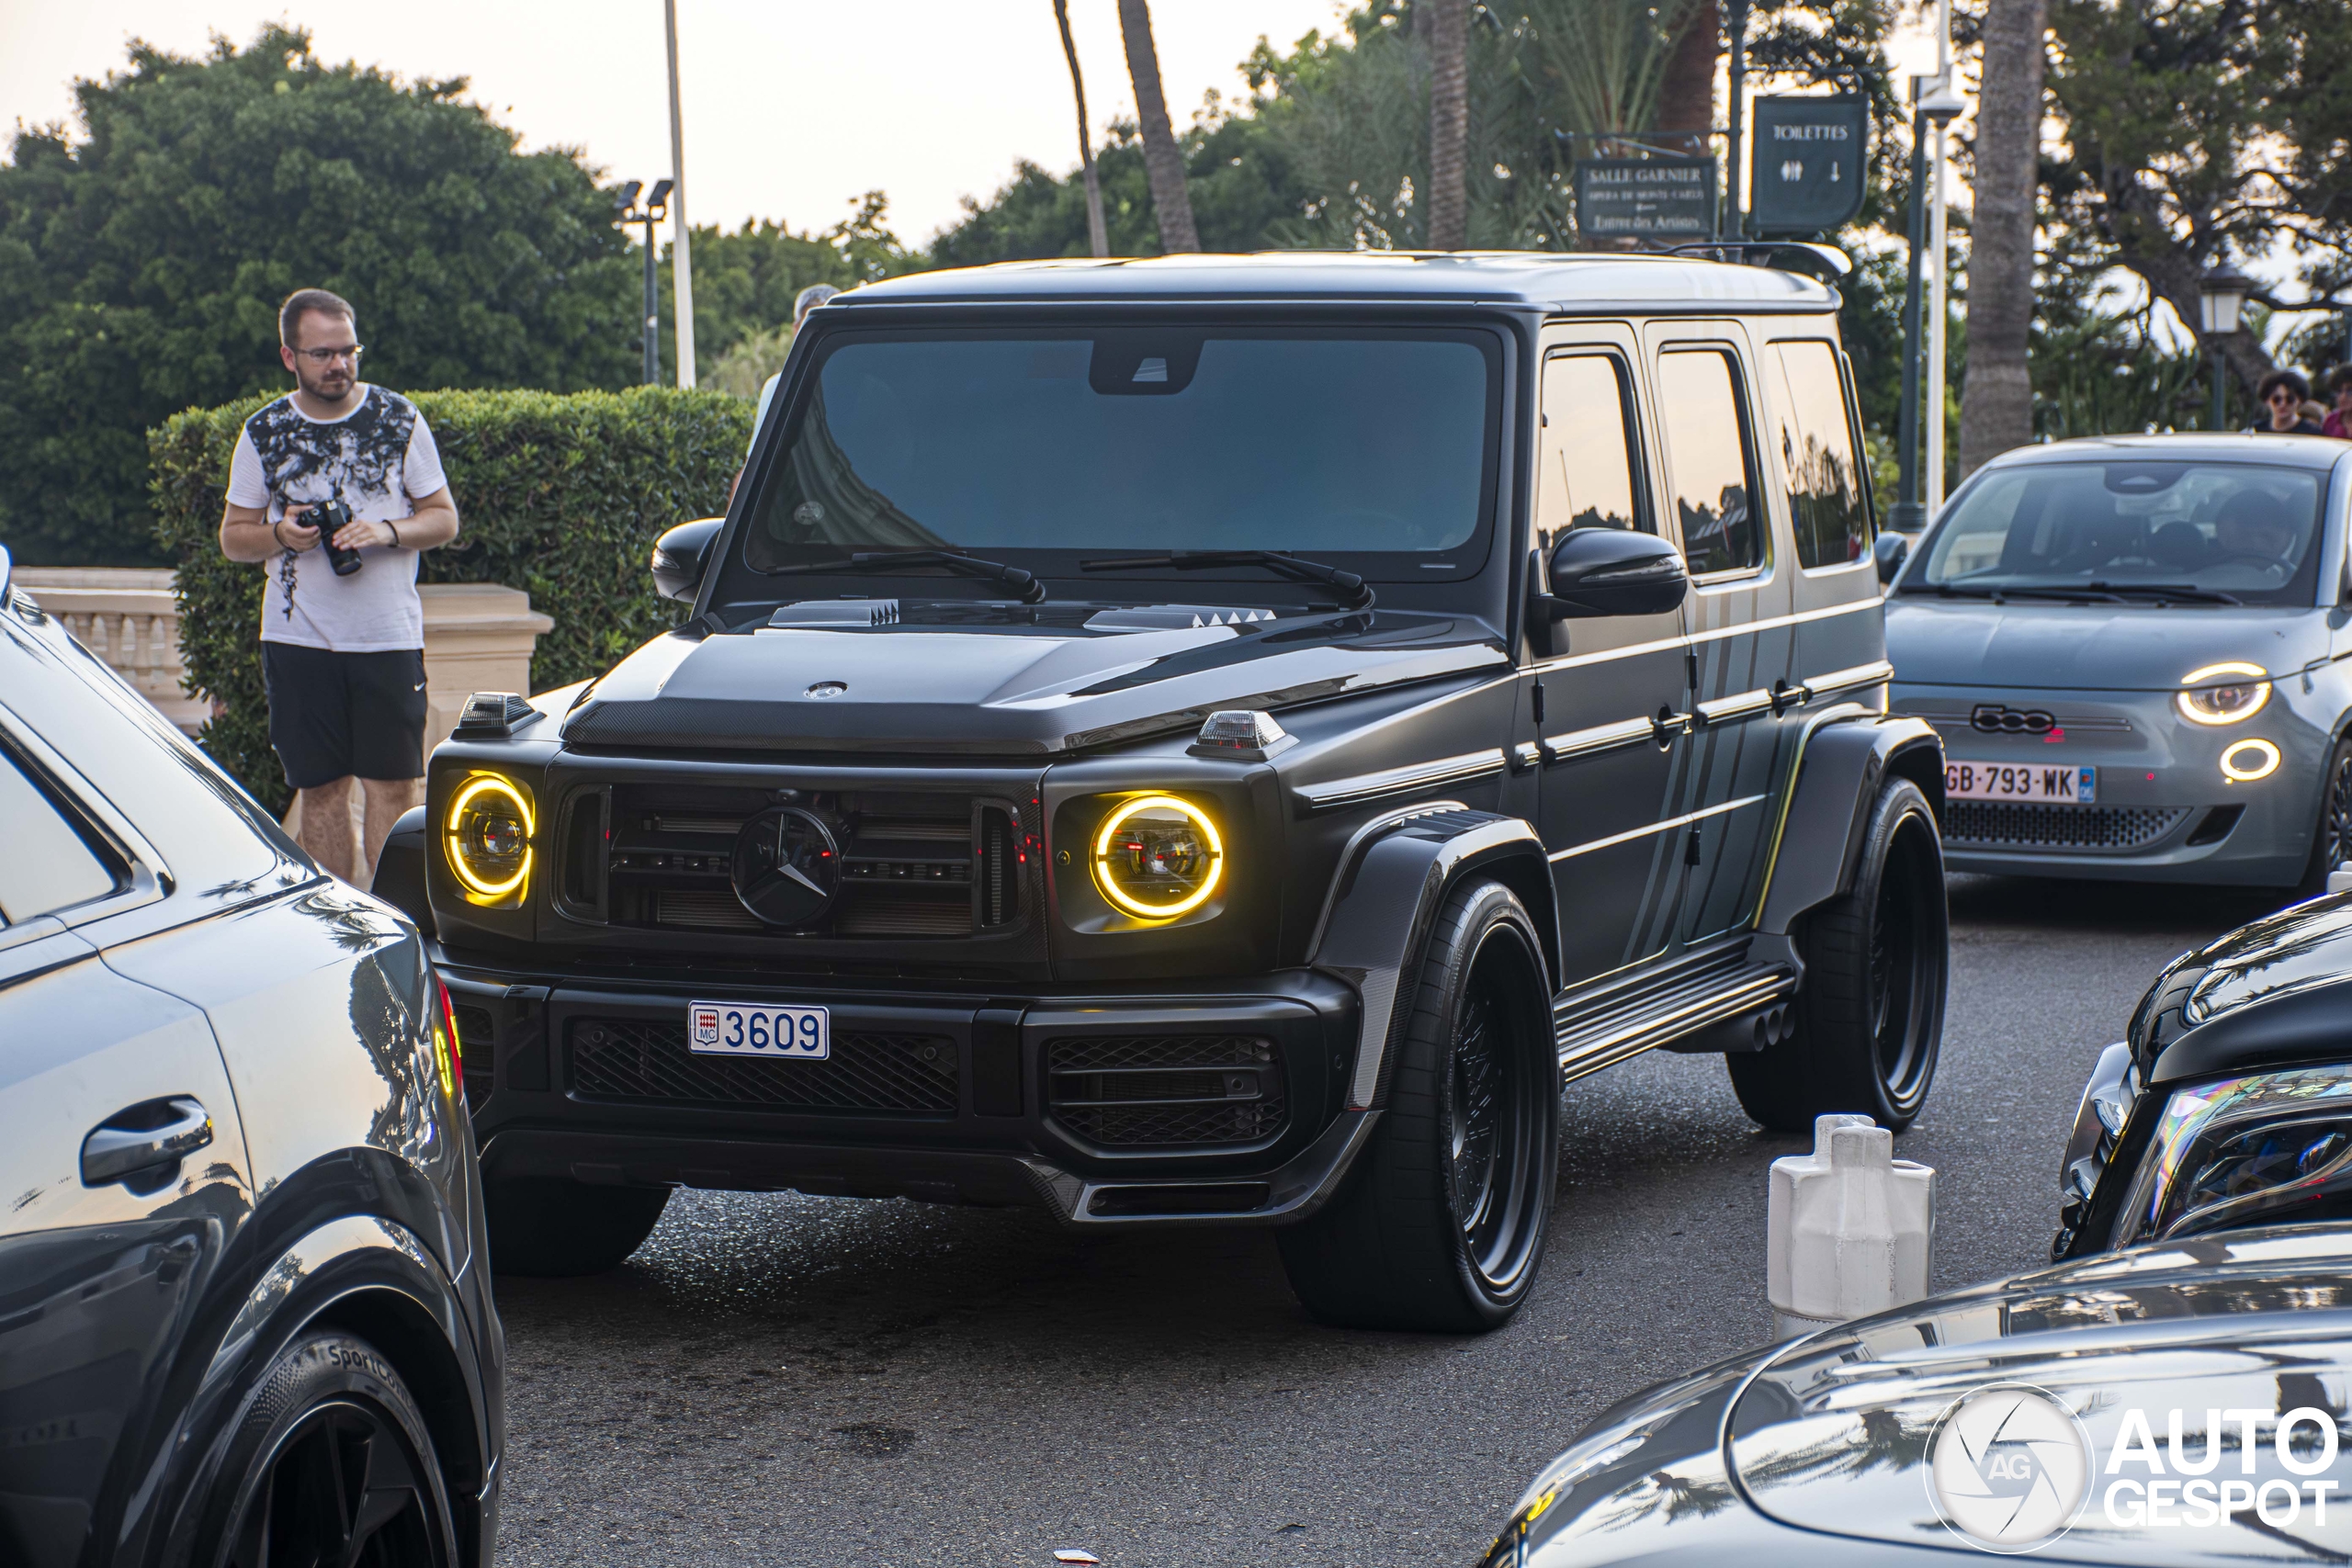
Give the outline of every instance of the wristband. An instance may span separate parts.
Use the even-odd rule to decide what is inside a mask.
[[[391,541],[393,547],[400,547],[401,543],[397,531],[396,525],[388,520],[385,525],[391,536]]]
[[[277,530],[282,526],[283,517],[272,522],[272,530],[273,541],[278,545],[281,549],[290,549],[291,547],[285,545],[282,536]]]

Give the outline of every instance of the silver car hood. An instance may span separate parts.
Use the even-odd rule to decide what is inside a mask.
[[[2189,672],[2219,662],[2256,662],[2276,678],[2328,653],[2326,614],[2309,607],[2179,606],[2172,608],[2006,604],[1973,599],[1942,600],[1928,593],[1904,592],[1889,596],[1886,614],[1886,646],[1897,682],[1965,687],[2172,692]]]

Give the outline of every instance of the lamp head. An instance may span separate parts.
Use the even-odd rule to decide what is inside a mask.
[[[613,197],[616,212],[626,214],[634,205],[641,188],[641,182],[630,181],[614,190]]]
[[[1913,77],[1915,108],[1940,130],[1967,109],[1967,100],[1952,87],[1950,76]]]
[[[672,179],[664,178],[657,181],[646,197],[645,207],[649,215],[657,218],[665,214],[668,199],[674,185]]]
[[[2239,330],[2244,304],[2253,286],[2253,280],[2235,268],[2224,254],[2199,280],[2199,326],[2204,336],[2227,335]]]

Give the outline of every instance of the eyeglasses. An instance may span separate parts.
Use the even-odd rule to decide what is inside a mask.
[[[347,346],[297,349],[291,351],[308,359],[314,365],[322,367],[339,358],[348,358],[356,364],[365,350],[363,345],[355,344]]]
[[[2288,389],[2275,389],[2267,397],[2267,401],[2275,404],[2283,402],[2295,403],[2301,401]]]

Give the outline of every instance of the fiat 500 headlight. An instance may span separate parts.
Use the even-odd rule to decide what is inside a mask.
[[[2352,1204],[2352,1065],[2248,1075],[2177,1089],[2170,1098],[2138,1171],[2118,1228],[2116,1245],[2189,1235],[2240,1225],[2329,1217]]]
[[[2263,708],[2271,694],[2271,683],[2262,667],[2244,662],[2222,662],[2196,670],[2182,678],[2183,690],[2176,695],[2176,706],[2183,717],[2193,723],[2208,726],[2232,725],[2248,719]]]
[[[1170,795],[1149,795],[1128,799],[1113,807],[1096,831],[1091,852],[1093,880],[1105,900],[1122,912],[1143,919],[1171,919],[1188,913],[1203,905],[1216,891],[1223,873],[1224,849],[1215,823],[1202,807]]]
[[[532,867],[535,822],[529,788],[498,773],[475,773],[460,781],[452,795],[445,816],[444,837],[447,863],[468,901],[483,907],[518,903],[526,891]]]

